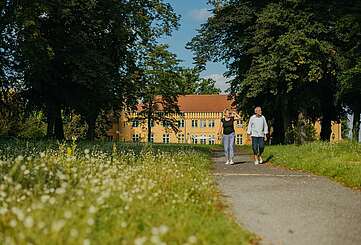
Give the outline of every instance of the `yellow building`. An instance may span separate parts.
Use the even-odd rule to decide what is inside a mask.
[[[175,118],[178,122],[178,126],[179,132],[175,133],[171,128],[166,125],[158,124],[154,124],[152,130],[152,141],[155,143],[166,143],[211,144],[221,144],[220,139],[217,138],[217,131],[220,126],[223,110],[226,108],[232,108],[233,100],[229,100],[227,95],[188,95],[179,97],[178,103],[181,113],[180,115],[175,115]],[[133,113],[122,113],[118,122],[113,124],[112,128],[108,134],[115,140],[119,140],[127,142],[147,142],[147,123],[142,124],[136,120],[137,112]],[[247,137],[246,131],[242,122],[235,123],[236,144],[245,144]]]
[[[220,144],[221,140],[217,138],[217,132],[221,124],[222,114],[225,108],[233,108],[235,102],[229,99],[227,95],[188,95],[179,97],[178,104],[181,114],[173,116],[177,122],[179,131],[176,134],[169,126],[155,123],[152,127],[152,141],[155,143],[176,143],[199,144]],[[118,140],[126,142],[147,142],[147,138],[148,132],[147,127],[147,123],[142,123],[136,119],[138,112],[127,113],[123,112],[117,122],[113,124],[111,129],[108,133],[113,140]],[[247,137],[247,122],[240,121],[235,123],[235,142],[237,145],[248,144],[250,143]],[[341,140],[341,128],[339,124],[332,125],[332,140]],[[316,130],[319,134],[320,127],[319,123],[315,123]]]

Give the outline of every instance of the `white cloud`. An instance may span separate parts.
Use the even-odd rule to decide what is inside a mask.
[[[223,93],[224,91],[229,88],[229,84],[226,83],[230,80],[231,80],[231,78],[227,78],[221,74],[209,74],[211,75],[207,75],[203,77],[207,79],[210,78],[216,81],[216,87],[221,89]]]
[[[191,11],[190,14],[191,18],[196,21],[203,22],[207,21],[207,20],[212,14],[208,9],[204,8],[200,9],[196,9]]]

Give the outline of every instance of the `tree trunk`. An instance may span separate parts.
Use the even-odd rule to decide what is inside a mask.
[[[288,127],[289,127],[290,121],[288,113],[288,101],[286,98],[282,97],[280,99],[279,97],[279,102],[277,103],[280,110],[279,113],[276,113],[273,128],[272,140],[272,144],[285,144],[286,142],[286,135]]]
[[[330,141],[330,137],[332,132],[331,125],[331,119],[329,117],[325,116],[324,117],[321,121],[321,126],[320,139],[323,141],[329,142]]]
[[[275,145],[279,144],[283,144],[284,140],[284,138],[285,132],[283,130],[282,121],[280,116],[276,116],[276,117],[273,123],[272,128],[273,126],[272,139],[272,144]]]
[[[61,112],[61,107],[58,105],[54,103],[49,103],[47,107],[47,137],[51,139],[55,138],[59,140],[63,140],[64,138],[64,133],[62,117]]]
[[[360,124],[360,118],[361,110],[354,110],[353,122],[352,133],[352,140],[358,142],[359,140]]]
[[[54,111],[53,106],[49,105],[47,107],[47,138],[52,139],[53,139],[55,135],[54,131],[55,123]]]
[[[147,141],[149,143],[151,143],[152,129],[151,124],[152,126],[152,119],[153,109],[152,111],[153,105],[152,100],[149,100],[148,105],[147,120],[148,130],[147,128],[148,132]]]
[[[88,116],[86,120],[88,127],[86,138],[91,141],[94,141],[95,139],[95,134],[96,118],[98,117],[94,116]]]
[[[57,106],[55,111],[55,115],[54,132],[55,136],[57,140],[62,140],[66,137],[64,137],[63,120],[62,122],[61,108],[58,106]]]
[[[152,123],[152,119],[150,115],[149,114],[148,112],[148,117],[147,121],[148,119],[147,125],[148,123],[148,143],[152,143],[151,140],[152,136],[151,138],[152,134],[152,129],[151,125]]]

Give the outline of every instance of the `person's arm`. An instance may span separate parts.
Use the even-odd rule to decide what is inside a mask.
[[[253,119],[252,116],[249,120],[247,131],[248,139],[251,135],[251,126],[253,122],[252,123]]]
[[[269,132],[268,125],[266,120],[264,116],[263,118],[264,122],[264,128],[265,140],[267,140],[267,135]]]
[[[240,120],[241,118],[239,114],[235,111],[233,111],[233,114],[234,120]]]
[[[224,118],[222,118],[218,128],[217,135],[217,137],[219,140],[222,133],[222,119]]]

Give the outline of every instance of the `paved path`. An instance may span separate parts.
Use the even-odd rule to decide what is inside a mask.
[[[214,156],[214,173],[222,191],[226,197],[234,214],[239,222],[262,238],[261,244],[288,245],[361,245],[361,192],[356,192],[324,177],[319,177],[272,167],[266,164],[255,166],[247,153],[237,154],[236,160],[237,164],[232,166],[224,164],[225,159],[221,151],[215,151]]]

